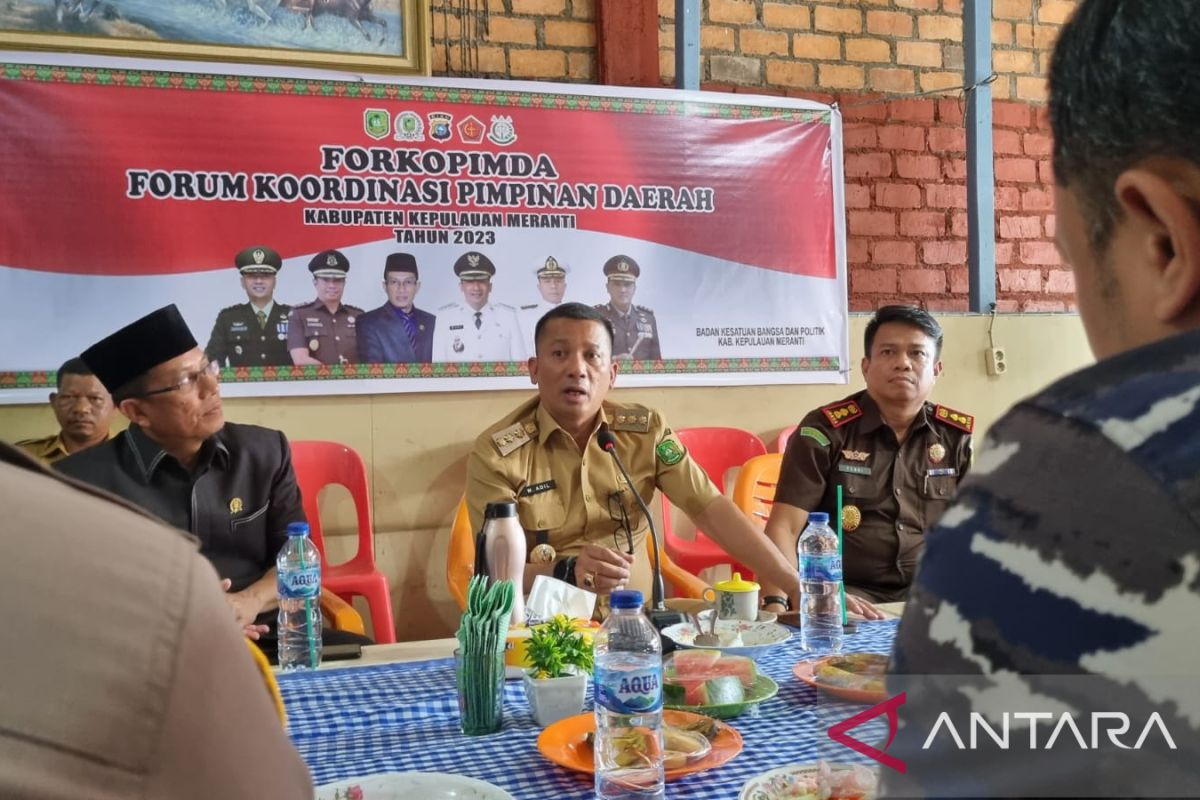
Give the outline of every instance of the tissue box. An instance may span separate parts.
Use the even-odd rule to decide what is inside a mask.
[[[527,659],[526,648],[532,630],[528,627],[523,625],[509,628],[506,642],[505,655],[505,663],[507,667],[519,670],[530,666]],[[600,627],[600,623],[590,620],[576,619],[573,626],[576,631],[595,635]]]

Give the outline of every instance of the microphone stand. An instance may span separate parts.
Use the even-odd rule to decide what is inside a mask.
[[[616,451],[615,437],[606,423],[602,423],[597,435],[597,441],[604,450],[610,454],[643,513],[652,538],[653,554],[652,564],[653,568],[649,617],[656,629],[661,630],[672,625],[685,622],[686,618],[682,613],[669,610],[665,605],[665,588],[659,561],[659,542],[656,529],[649,508],[634,485],[626,468]],[[673,642],[666,637],[662,637],[665,653],[673,649]]]

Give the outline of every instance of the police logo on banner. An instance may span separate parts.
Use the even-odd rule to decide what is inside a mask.
[[[506,146],[516,141],[517,137],[511,116],[500,116],[494,115],[491,119],[491,125],[488,135],[488,139],[497,145]]]
[[[401,141],[425,141],[424,124],[419,114],[411,111],[405,111],[396,115],[394,123],[395,131],[394,139]]]
[[[453,118],[451,114],[443,112],[433,112],[427,114],[427,119],[429,123],[429,136],[436,141],[444,142],[450,139],[453,134],[451,124]]]
[[[376,109],[367,109],[364,113],[364,130],[367,135],[374,139],[381,139],[385,138],[389,135],[391,128],[391,119],[390,115],[386,110]]]

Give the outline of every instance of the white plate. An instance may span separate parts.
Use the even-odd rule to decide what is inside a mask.
[[[407,772],[403,773],[383,773],[345,780],[317,787],[315,800],[420,800],[515,800],[511,794],[489,783],[460,775],[440,773]]]
[[[835,777],[841,782],[850,782],[858,791],[855,795],[873,799],[877,795],[877,769],[861,765],[833,764],[814,763],[791,765],[766,772],[750,779],[743,787],[737,800],[790,800],[797,798],[828,796],[828,777]],[[814,787],[812,794],[802,793],[805,787]],[[826,776],[826,782],[819,779],[823,770]],[[857,773],[852,779],[851,773]],[[838,786],[843,790],[848,787]]]
[[[757,622],[761,622],[765,623],[770,622],[772,623],[777,621],[777,613],[767,611],[761,608],[758,613]],[[707,620],[711,617],[712,609],[708,609],[700,612],[697,617],[707,624]]]
[[[749,622],[737,620],[718,620],[716,624],[716,634],[723,644],[719,646],[702,648],[715,650],[724,654],[746,656],[756,660],[769,650],[789,640],[792,635],[791,630],[774,622]],[[696,627],[690,623],[680,623],[664,629],[662,633],[671,639],[679,646],[686,648],[699,647],[693,643],[697,634]]]

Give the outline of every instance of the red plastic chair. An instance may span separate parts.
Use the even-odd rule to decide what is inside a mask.
[[[786,451],[787,445],[792,435],[797,429],[798,425],[793,425],[785,428],[779,433],[776,442],[775,452],[782,454]]]
[[[727,470],[740,466],[750,459],[765,454],[767,450],[760,438],[752,433],[738,428],[715,427],[677,429],[676,434],[693,460],[704,470],[720,492],[725,493],[725,474]],[[729,554],[697,529],[694,540],[677,536],[672,530],[670,502],[664,498],[662,505],[664,549],[673,561],[687,571],[696,574],[709,567],[720,564],[729,564],[746,579],[751,578],[754,572],[744,565],[736,563]]]
[[[390,644],[396,641],[389,586],[386,577],[376,566],[372,522],[372,515],[366,467],[360,455],[353,449],[341,443],[326,441],[292,441],[291,445],[294,467],[313,541],[322,556],[322,585],[344,599],[356,594],[365,597],[370,613],[374,638],[377,643]],[[339,484],[349,490],[356,508],[358,527],[358,550],[351,559],[341,564],[329,565],[325,551],[318,502],[320,490],[329,484]]]

